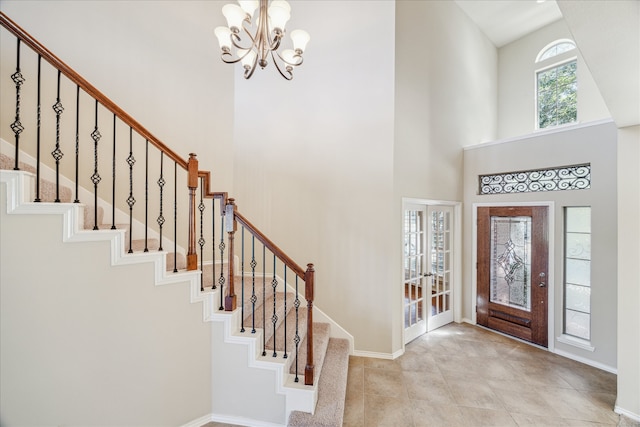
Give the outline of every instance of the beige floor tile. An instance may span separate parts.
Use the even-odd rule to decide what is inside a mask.
[[[370,395],[366,394],[364,401],[364,425],[367,427],[413,427],[413,421],[411,413],[411,407],[407,398],[398,398],[375,395]]]
[[[467,381],[457,379],[453,380],[447,379],[447,383],[451,391],[453,397],[457,404],[461,406],[505,411],[503,403],[486,382],[480,380],[469,378]]]
[[[347,381],[347,396],[352,395],[362,397],[364,393],[364,366],[360,365],[360,366],[349,367]]]
[[[440,405],[422,401],[412,401],[412,412],[413,422],[415,427],[459,427],[465,425],[465,420],[458,406],[454,405]]]
[[[348,394],[345,401],[345,406],[343,418],[343,427],[347,425],[352,426],[364,426],[364,395],[355,396]]]
[[[509,413],[503,410],[496,410],[461,406],[460,409],[465,421],[465,426],[484,427],[484,426],[491,427],[517,427],[516,423]]]
[[[365,358],[364,363],[364,367],[366,368],[381,369],[399,371],[401,370],[401,366],[398,364],[397,360],[384,359],[376,358]]]
[[[411,371],[409,372],[405,371],[403,374],[403,381],[406,387],[409,398],[413,400],[419,400],[426,401],[432,404],[449,405],[454,405],[456,402],[452,395],[444,378],[439,374],[416,372]]]
[[[589,399],[576,390],[560,388],[547,388],[539,390],[546,401],[562,418],[574,420],[579,420],[606,424],[611,423],[614,425],[618,422],[618,415],[610,411],[606,411],[592,404]]]
[[[365,367],[364,374],[364,391],[365,395],[378,395],[390,397],[407,398],[407,391],[403,381],[401,371],[377,369],[370,369]]]
[[[521,390],[516,393],[512,390],[507,389],[497,390],[494,387],[494,393],[501,399],[505,409],[509,412],[530,415],[538,415],[543,414],[550,417],[561,417],[547,402],[540,392],[534,389],[525,390]]]
[[[404,352],[406,353],[396,360],[402,371],[416,371],[423,372],[440,373],[436,362],[432,355],[427,353],[411,352]]]
[[[553,427],[568,426],[567,421],[559,417],[555,417],[536,415],[526,414],[522,414],[511,412],[510,414],[515,421],[519,427]]]
[[[343,427],[364,427],[387,426],[399,427],[426,426],[555,426],[591,427],[615,425],[622,418],[614,413],[616,376],[513,339],[467,324],[450,324],[417,338],[406,346],[404,355],[395,360],[376,359],[360,357],[351,357]],[[637,423],[623,424],[619,425],[640,427]]]

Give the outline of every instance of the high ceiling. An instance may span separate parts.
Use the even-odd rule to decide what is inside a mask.
[[[536,0],[454,0],[498,48],[561,18],[563,18],[555,0],[548,0],[540,2]]]

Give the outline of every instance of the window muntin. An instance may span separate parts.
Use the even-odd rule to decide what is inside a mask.
[[[559,40],[552,43],[541,50],[536,59],[536,63],[544,61],[555,56],[560,55],[576,48],[575,42],[568,40]]]
[[[565,252],[564,256],[565,266],[564,293],[564,318],[563,333],[584,340],[590,340],[591,335],[591,315],[590,311],[591,291],[591,207],[565,207]]]

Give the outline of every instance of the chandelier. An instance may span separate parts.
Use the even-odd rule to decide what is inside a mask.
[[[227,4],[221,8],[229,27],[218,27],[214,30],[221,49],[221,59],[226,63],[234,63],[241,62],[244,69],[244,78],[249,79],[253,74],[258,64],[263,70],[268,64],[268,58],[270,55],[276,68],[285,79],[289,80],[293,79],[293,69],[303,63],[302,55],[310,38],[309,34],[302,30],[295,30],[290,33],[294,48],[279,51],[285,32],[285,26],[290,17],[291,8],[286,0],[238,0],[239,4]],[[257,17],[253,17],[257,9]]]

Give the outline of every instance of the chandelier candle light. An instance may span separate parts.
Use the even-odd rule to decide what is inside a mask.
[[[279,73],[287,80],[292,80],[294,67],[301,65],[303,61],[302,55],[310,38],[309,34],[302,30],[295,30],[291,32],[291,38],[293,42],[293,49],[278,51],[285,33],[285,26],[290,17],[291,8],[288,2],[283,0],[238,0],[239,4],[227,4],[221,8],[229,27],[218,27],[214,30],[222,52],[221,57],[224,62],[229,63],[241,62],[245,71],[243,76],[248,80],[253,74],[257,65],[264,69],[268,63],[267,59],[270,54]],[[248,40],[243,43],[241,36],[241,30],[246,35]],[[257,18],[253,16],[258,9]]]

